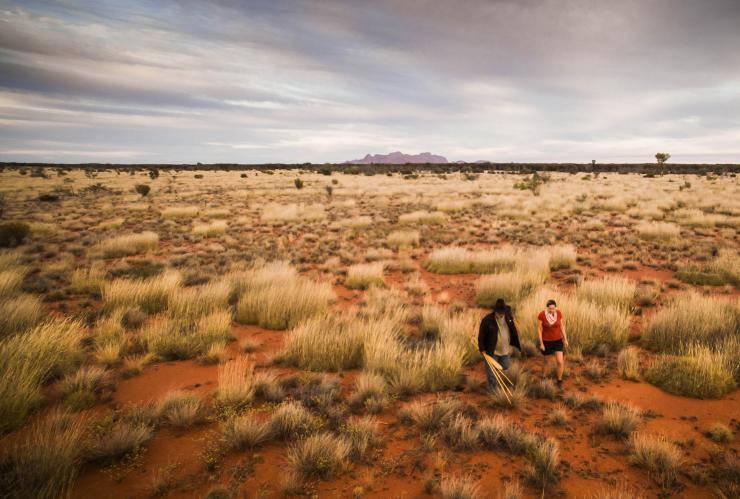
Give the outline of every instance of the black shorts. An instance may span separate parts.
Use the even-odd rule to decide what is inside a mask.
[[[549,341],[543,340],[544,350],[540,350],[543,355],[551,355],[557,351],[562,352],[564,351],[563,339],[553,341]]]

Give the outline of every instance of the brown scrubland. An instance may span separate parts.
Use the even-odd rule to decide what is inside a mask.
[[[740,496],[740,391],[740,183],[735,175],[588,173],[517,174],[512,172],[347,174],[340,171],[225,171],[36,169],[31,174],[7,167],[1,172],[0,267],[0,497],[181,497],[210,498],[253,497],[636,498]],[[522,342],[508,370],[512,396],[486,392],[484,364],[476,343],[479,322],[501,296],[512,306]],[[563,389],[549,376],[542,379],[536,316],[553,297],[566,319],[569,340]]]

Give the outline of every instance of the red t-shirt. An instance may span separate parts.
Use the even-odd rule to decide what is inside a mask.
[[[562,314],[559,308],[556,312],[556,319],[555,323],[551,325],[547,320],[545,315],[545,311],[541,311],[538,315],[538,319],[542,324],[542,337],[543,341],[556,341],[562,339],[562,331],[561,326]]]

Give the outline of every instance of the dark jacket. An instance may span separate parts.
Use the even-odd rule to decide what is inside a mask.
[[[490,356],[494,355],[495,350],[498,339],[499,328],[495,317],[495,313],[491,312],[482,319],[480,326],[478,338],[478,345],[479,351],[484,351]],[[517,331],[511,311],[511,308],[507,306],[504,316],[506,322],[509,328],[510,336],[510,345],[521,350]]]

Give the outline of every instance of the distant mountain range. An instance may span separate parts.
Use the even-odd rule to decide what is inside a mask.
[[[422,163],[435,163],[440,164],[448,163],[448,159],[443,156],[432,154],[428,152],[424,152],[419,154],[405,154],[398,151],[387,154],[367,154],[364,158],[360,159],[352,160],[345,162],[345,164],[402,164],[411,163],[415,164]]]

